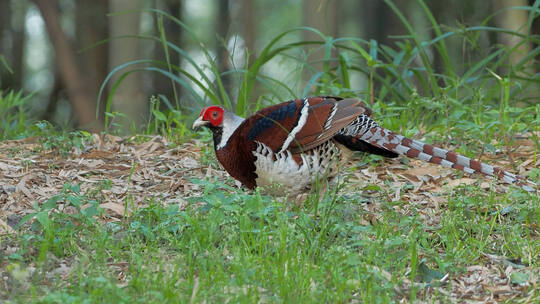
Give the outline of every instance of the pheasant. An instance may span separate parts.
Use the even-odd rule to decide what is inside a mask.
[[[380,126],[371,118],[372,112],[361,100],[326,96],[293,100],[262,109],[246,119],[242,118],[220,106],[213,105],[203,108],[198,119],[193,123],[193,128],[204,126],[209,128],[213,134],[214,149],[218,160],[229,174],[250,189],[260,186],[282,194],[284,190],[291,194],[301,194],[321,180],[326,181],[333,178],[338,174],[340,166],[349,158],[354,150],[393,158],[402,155],[470,173],[478,172],[521,187],[530,192],[536,192],[536,184],[510,172],[428,144],[402,136]]]

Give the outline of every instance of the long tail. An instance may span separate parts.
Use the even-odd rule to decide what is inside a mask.
[[[364,128],[363,132],[356,133],[358,138],[380,148],[383,148],[408,157],[415,158],[428,162],[457,169],[471,174],[477,172],[486,175],[495,177],[499,180],[514,184],[530,192],[536,192],[538,189],[538,185],[528,180],[521,176],[513,174],[507,171],[458,154],[454,152],[448,151],[419,141],[413,140],[376,125],[370,125],[370,129]]]

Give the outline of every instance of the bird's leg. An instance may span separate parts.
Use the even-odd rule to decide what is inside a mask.
[[[292,202],[300,209],[302,208],[305,202],[308,198],[309,197],[309,193],[306,192],[299,194],[291,194],[287,197],[287,201]]]
[[[287,200],[294,203],[298,208],[302,208],[305,202],[309,199],[310,195],[316,194],[316,199],[319,203],[325,196],[330,184],[326,178],[324,178],[319,180],[315,183],[313,188],[305,189],[308,191],[297,194],[299,193],[287,195]]]

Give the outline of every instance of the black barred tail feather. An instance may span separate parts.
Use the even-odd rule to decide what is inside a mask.
[[[514,184],[529,192],[536,192],[539,186],[521,176],[513,174],[505,170],[481,162],[444,149],[415,140],[411,139],[378,126],[368,129],[358,138],[364,141],[381,148],[412,158],[416,158],[428,162],[460,170],[470,174],[477,173],[495,177],[500,180],[505,182]]]

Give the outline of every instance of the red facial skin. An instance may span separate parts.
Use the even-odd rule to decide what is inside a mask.
[[[223,121],[223,117],[224,111],[221,107],[217,106],[210,106],[205,108],[201,110],[200,117],[202,117],[203,122],[204,121],[208,121],[210,122],[212,126],[217,127],[221,125]]]

